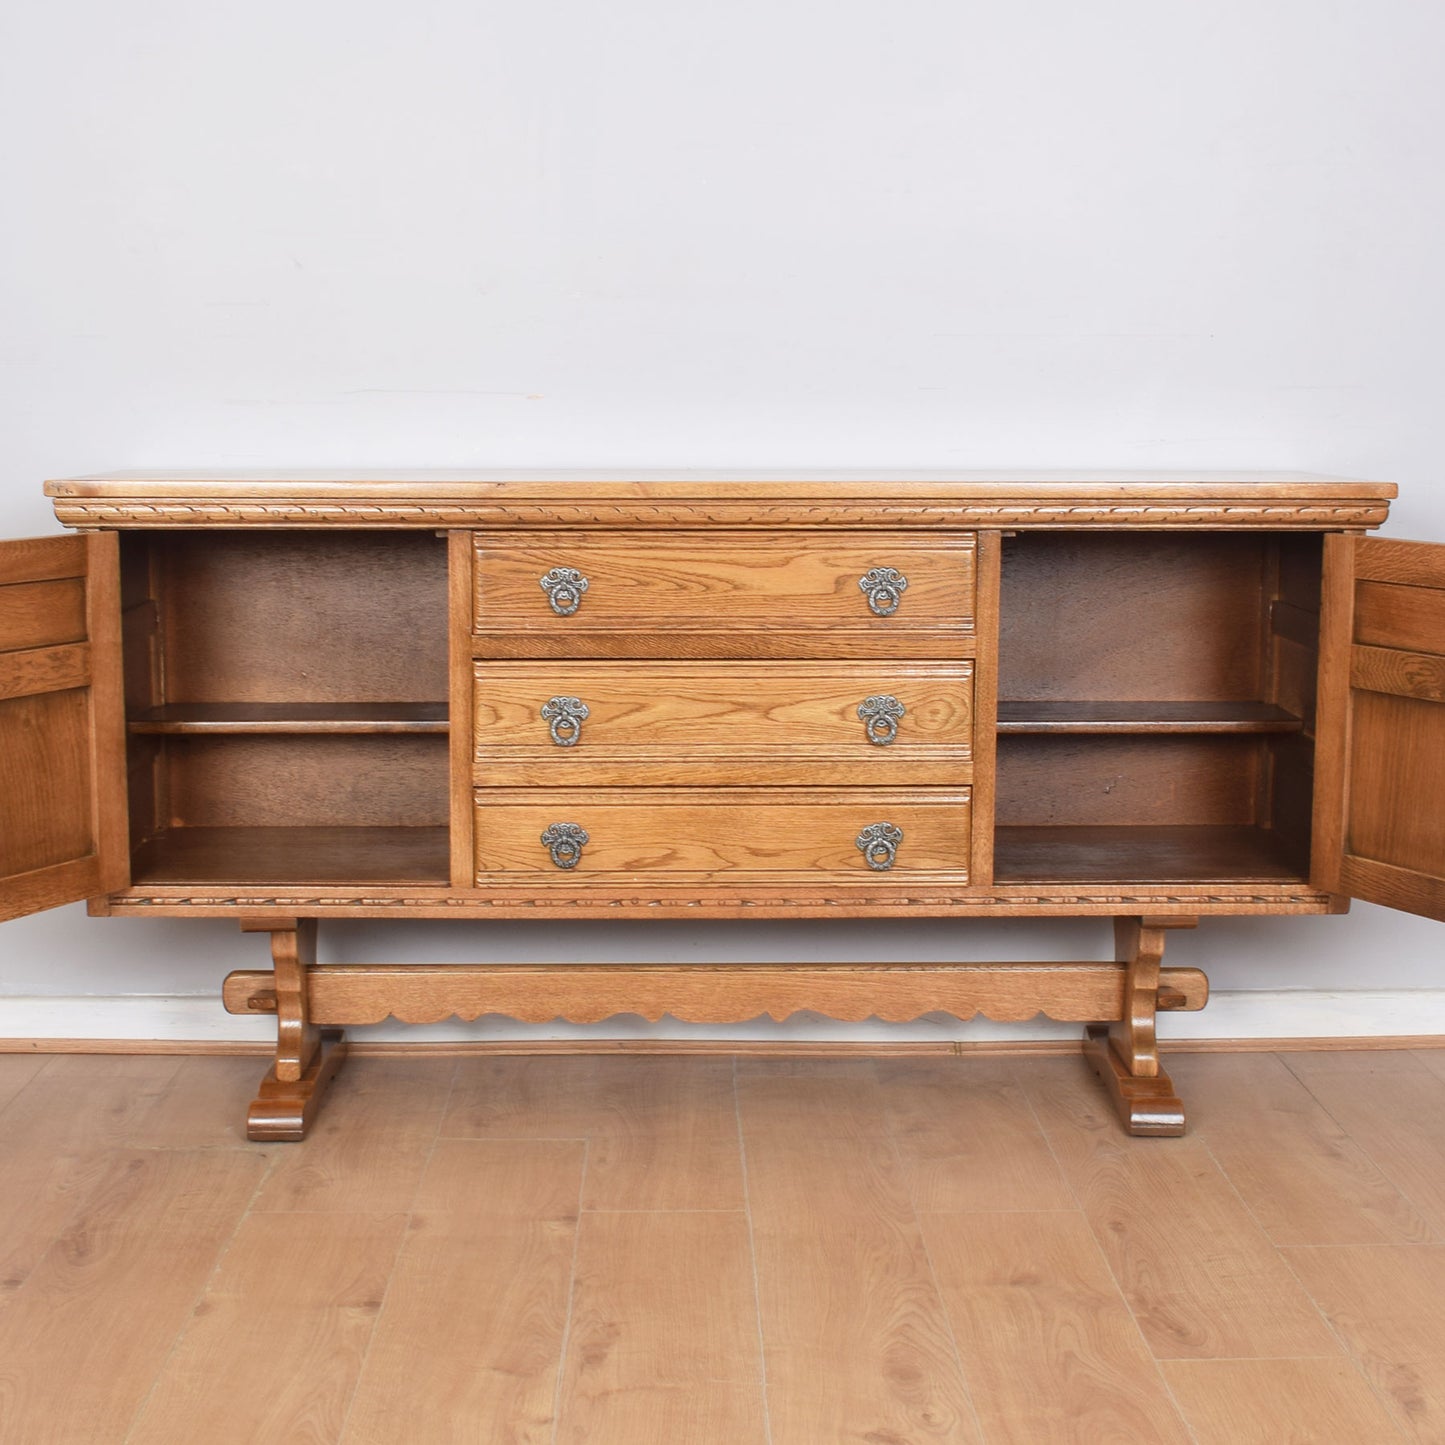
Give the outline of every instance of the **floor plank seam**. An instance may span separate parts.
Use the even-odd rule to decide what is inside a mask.
[[[915,1204],[914,1213],[921,1220],[925,1218],[963,1218],[973,1214],[1030,1216],[1034,1217],[1050,1215],[1073,1215],[1080,1212],[1078,1208],[1066,1208],[1052,1207],[1036,1209],[1015,1208],[1011,1209],[989,1208],[948,1209],[942,1208],[918,1208]]]
[[[1011,1071],[1013,1084],[1017,1088],[1038,1133],[1043,1140],[1049,1155],[1060,1178],[1074,1203],[1074,1207],[1088,1222],[1081,1198],[1059,1156],[1051,1136],[1039,1113],[1030,1089],[1025,1081],[1017,1077],[1019,1065],[1014,1064]]]
[[[192,1409],[232,1419],[230,1403],[206,1383],[211,1363],[239,1346],[257,1363],[231,1369],[236,1409],[270,1399],[265,1339],[293,1278],[312,1315],[288,1319],[289,1340],[346,1339],[344,1355],[320,1354],[329,1406],[311,1422],[319,1445],[370,1439],[425,1401],[442,1439],[478,1426],[460,1397],[433,1397],[429,1378],[477,1392],[500,1421],[523,1419],[498,1390],[516,1385],[537,1444],[648,1438],[649,1389],[705,1445],[829,1441],[879,1414],[879,1438],[914,1438],[924,1400],[930,1440],[1084,1439],[1127,1417],[1126,1437],[1188,1442],[1434,1438],[1445,1404],[1445,1357],[1433,1345],[1440,1318],[1432,1284],[1445,1264],[1445,1144],[1437,1126],[1445,1069],[1327,1055],[1200,1071],[1194,1085],[1214,1100],[1184,1141],[1125,1137],[1082,1066],[1015,1060],[984,1076],[946,1059],[919,1065],[871,1061],[776,1073],[737,1052],[694,1091],[628,1073],[616,1081],[632,1104],[596,1118],[584,1092],[542,1068],[543,1095],[477,1081],[455,1059],[406,1081],[406,1108],[369,1106],[305,1145],[247,1143],[212,1107],[236,1093],[224,1069],[55,1058],[5,1076],[0,1128],[14,1185],[4,1199],[17,1286],[0,1298],[12,1378],[35,1397],[0,1435],[50,1439],[44,1420],[105,1418],[104,1438],[131,1445],[180,1429]],[[446,1280],[444,1228],[465,1241],[469,1212],[510,1239],[513,1219],[545,1240],[546,1290],[510,1294],[473,1348],[453,1346],[432,1378],[412,1369],[422,1329],[452,1333],[427,1284]],[[775,1223],[832,1230],[861,1170],[875,1183],[858,1198],[893,1222],[829,1236],[838,1274],[829,1309],[859,1304],[859,1261],[874,1259],[880,1301],[902,1280],[916,1375],[893,1377],[880,1350],[903,1347],[888,1313],[846,1364],[810,1354],[837,1321],[816,1311],[816,1276],[794,1268]],[[268,1240],[329,1239],[355,1215],[368,1293],[340,1296],[325,1283],[352,1267],[333,1259],[313,1287],[310,1249],[277,1277]],[[714,1319],[709,1290],[688,1284],[706,1257],[727,1306],[726,1352],[686,1353],[653,1284],[665,1275],[692,1322]],[[1030,1333],[1057,1277],[1030,1274],[1046,1239],[1090,1287],[1067,1300],[1082,1322],[1069,1336]],[[471,1116],[542,1133],[570,1099],[586,1110],[565,1139],[448,1133]],[[593,1375],[594,1329],[620,1327],[635,1351],[620,1374]],[[628,1198],[739,1198],[735,1206],[604,1207]],[[459,1319],[498,1269],[480,1257],[475,1286],[453,1289]],[[75,1353],[109,1363],[69,1386],[55,1370]],[[519,1357],[510,1336],[539,1308],[546,1319]],[[724,1088],[731,1087],[736,1154],[727,1148]],[[120,1321],[114,1348],[94,1331],[97,1317]],[[979,1282],[1023,1287],[985,1300],[972,1292]],[[683,1349],[692,1391],[670,1363]],[[352,1087],[380,1089],[366,1067]],[[1028,1377],[1060,1357],[1062,1373]],[[810,1166],[815,1139],[829,1173]]]
[[[365,1346],[361,1352],[336,1438],[338,1445],[345,1440],[372,1348],[389,1300],[402,1258],[411,1240],[417,1194],[434,1157],[455,1086],[457,1063],[453,1060],[446,1087],[446,1096],[437,1115],[437,1123],[427,1150],[418,1170],[405,1216],[406,1222],[400,1234],[377,1308],[373,1315]],[[324,1213],[328,1211],[292,1211],[299,1212]]]
[[[757,1331],[760,1385],[765,1445],[772,1445],[772,1434],[768,1387],[766,1346],[761,1308],[761,1292],[752,1208],[745,1133],[743,1125],[740,1096],[737,1085],[738,1055],[733,1055],[731,1061],[731,1082],[740,1161],[742,1196],[747,1231]]]
[[[1380,1405],[1386,1415],[1395,1425],[1400,1438],[1405,1438],[1405,1422],[1400,1422],[1398,1402],[1373,1379],[1363,1360],[1337,1328],[1327,1312],[1316,1301],[1315,1296],[1295,1268],[1290,1250],[1306,1246],[1290,1246],[1276,1251],[1300,1288],[1315,1306],[1332,1336],[1339,1342],[1343,1355]],[[1317,1249],[1357,1248],[1361,1246],[1308,1246]],[[1411,1245],[1385,1246],[1383,1248],[1418,1248]]]
[[[223,1266],[245,1221],[250,1217],[254,1205],[276,1164],[277,1152],[272,1149],[267,1152],[266,1166],[259,1174],[255,1187],[245,1205],[238,1213],[233,1227],[225,1242],[218,1251],[211,1270],[203,1281],[162,1360],[158,1364],[144,1395],[131,1418],[121,1445],[128,1445],[149,1407],[157,1387],[164,1376],[201,1304]],[[181,1149],[168,1152],[188,1152]]]
[[[1280,1248],[1267,1227],[1238,1187],[1225,1165],[1216,1154],[1208,1138],[1201,1133],[1196,1133],[1195,1138],[1199,1145],[1214,1165],[1216,1169],[1271,1249],[1278,1253]]]
[[[1106,1273],[1137,1336],[1144,1355],[1152,1361],[1164,1395],[1174,1409],[1186,1435],[1198,1445],[1197,1435],[1168,1378],[1163,1361],[1153,1349],[1129,1297],[1111,1262],[1069,1173],[1064,1167],[1049,1131],[1039,1113],[1031,1091],[1024,1082],[1015,1078],[1015,1083],[1065,1187],[1076,1203],[1076,1211],[1082,1220]],[[1155,1141],[1141,1141],[1148,1146]]]
[[[1346,1248],[1352,1250],[1413,1250],[1442,1249],[1442,1242],[1438,1240],[1423,1240],[1419,1241],[1378,1241],[1312,1244],[1294,1243],[1276,1247],[1281,1251],[1299,1251],[1328,1250]]]
[[[51,1056],[36,1068],[0,1107],[0,1128],[6,1123],[6,1116],[26,1093],[37,1084],[41,1077],[56,1061],[59,1056]]]
[[[1378,1158],[1366,1142],[1356,1138],[1354,1134],[1310,1085],[1309,1080],[1291,1067],[1287,1058],[1281,1059],[1310,1096],[1336,1125],[1355,1145],[1383,1178],[1401,1197],[1417,1215],[1428,1222],[1434,1235],[1435,1228],[1431,1210],[1421,1209],[1410,1192]],[[1439,1243],[1445,1242],[1437,1236],[1432,1242]]]
[[[894,1112],[882,1080],[878,1077],[876,1063],[869,1063],[879,1098],[883,1127],[905,1190],[914,1233],[926,1267],[941,1319],[946,1330],[951,1354],[958,1372],[959,1383],[969,1407],[979,1441],[986,1445],[987,1436],[964,1362],[953,1322],[916,1204],[912,1176],[905,1164],[903,1153],[894,1125]]]
[[[599,1208],[594,1206],[585,1211],[588,1215],[597,1216],[628,1215],[685,1215],[742,1214],[747,1212],[742,1208],[705,1207],[669,1208]]]
[[[580,1250],[582,1223],[591,1145],[590,1139],[584,1139],[582,1153],[582,1166],[579,1172],[576,1216],[573,1231],[573,1248],[569,1275],[566,1313],[558,1352],[557,1375],[554,1387],[552,1428],[549,1445],[557,1445],[561,1421],[561,1415],[577,1285],[577,1266]]]

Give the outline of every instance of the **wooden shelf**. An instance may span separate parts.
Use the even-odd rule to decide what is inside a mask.
[[[1001,734],[1075,734],[1288,733],[1302,730],[1301,718],[1276,705],[1262,702],[1144,701],[1069,701],[1001,701],[998,705],[997,731]]]
[[[131,734],[193,735],[198,734],[446,734],[449,728],[446,702],[326,703],[224,703],[172,704],[154,707],[134,715],[127,724]]]
[[[1115,883],[1124,884],[1304,881],[1307,865],[1277,832],[1250,826],[1004,826],[995,830],[995,883]]]
[[[290,884],[363,885],[446,884],[449,880],[449,829],[444,826],[414,827],[199,827],[170,829],[147,841],[133,854],[132,879],[136,886],[183,884],[225,885]]]

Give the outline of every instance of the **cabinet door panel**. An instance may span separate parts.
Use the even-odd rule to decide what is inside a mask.
[[[128,880],[124,790],[124,728],[120,668],[117,538],[110,533],[0,543],[0,920],[121,888]]]
[[[1445,920],[1445,546],[1339,536],[1327,540],[1316,813],[1316,882],[1334,892]]]

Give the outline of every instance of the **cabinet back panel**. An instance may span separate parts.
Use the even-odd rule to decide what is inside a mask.
[[[1276,539],[1279,559],[1278,595],[1293,605],[1316,613],[1320,612],[1322,589],[1322,538],[1316,534],[1282,535]]]
[[[1299,734],[1270,738],[1267,743],[1268,785],[1262,792],[1261,807],[1269,812],[1259,820],[1273,828],[1302,876],[1308,874],[1312,829],[1314,763],[1315,744],[1312,738]]]
[[[1004,541],[1001,581],[999,696],[1011,700],[1247,700],[1262,696],[1263,613],[1269,569],[1267,539],[1249,535],[1095,534],[1058,532],[1021,535]]]
[[[407,701],[441,700],[447,696],[447,584],[445,543],[428,532],[267,532],[260,535],[213,533],[153,538],[152,583],[159,604],[166,702]]]
[[[1156,735],[1139,737],[1018,735],[999,738],[997,772],[997,821],[1000,826],[1109,826],[1253,824],[1257,819],[1257,788],[1263,744],[1259,737]]]
[[[162,763],[170,826],[207,827],[439,826],[448,822],[447,738],[439,736],[244,736],[166,738]]]
[[[1315,725],[1318,660],[1318,650],[1303,647],[1286,638],[1277,637],[1273,640],[1275,673],[1271,700],[1302,720],[1304,729],[1312,733]]]

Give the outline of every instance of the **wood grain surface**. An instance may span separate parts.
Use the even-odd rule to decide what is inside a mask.
[[[542,1138],[588,1140],[587,1174],[582,1199],[584,1208],[679,1210],[743,1208],[743,1175],[730,1060],[651,1058],[642,1064],[622,1058],[583,1057],[554,1059],[461,1059],[441,1132],[447,1138],[499,1139]]]
[[[806,1445],[819,1439],[867,1438],[962,1442],[982,1439],[956,1350],[875,1081],[855,1065],[776,1066],[754,1061],[739,1077],[739,1096],[768,1383],[769,1418],[774,1445]]]
[[[964,1079],[953,1079],[926,1061],[880,1059],[874,1066],[891,1131],[896,1138],[913,1205],[918,1214],[1073,1209],[1075,1200],[1036,1121],[1012,1061],[973,1060]]]
[[[655,788],[631,790],[614,788],[577,791],[478,789],[476,826],[478,884],[513,875],[535,875],[572,886],[593,876],[703,874],[796,874],[802,882],[822,874],[872,878],[884,883],[931,872],[967,881],[972,837],[968,789],[818,790],[796,789],[711,791]],[[563,822],[578,824],[590,835],[575,868],[558,868],[540,838],[551,825]],[[872,870],[857,842],[864,828],[888,822],[903,832],[891,868]]]
[[[165,703],[428,702],[447,696],[447,549],[437,537],[415,533],[374,534],[335,530],[320,534],[249,535],[244,533],[156,534],[146,539],[165,659]]]
[[[919,527],[1036,525],[1073,528],[1210,529],[1359,528],[1380,525],[1397,490],[1393,484],[1266,472],[974,471],[833,469],[636,471],[500,469],[122,473],[51,481],[45,487],[65,525],[134,527],[399,528],[551,526],[560,518],[575,526],[625,529],[694,525],[700,510],[713,525],[768,528],[828,525],[873,531],[883,522]]]
[[[309,1017],[322,1026],[342,1027],[379,1023],[390,1017],[409,1023],[436,1023],[454,1016],[470,1021],[490,1012],[538,1024],[560,1019],[593,1023],[622,1013],[695,1022],[742,1021],[766,1015],[780,1020],[807,1009],[840,1019],[906,1021],[936,1010],[967,1018],[981,1012],[996,1020],[1021,1021],[1039,1014],[1075,1022],[1111,1021],[1125,1017],[1126,975],[1122,963],[1016,963],[996,964],[687,964],[529,965],[525,964],[427,965],[418,964],[322,965],[309,971]],[[228,975],[223,985],[224,1007],[236,1014],[278,1013],[275,970],[241,970]],[[1208,981],[1199,969],[1161,969],[1161,1008],[1192,1011],[1205,1007]]]
[[[440,1141],[418,1188],[410,1227],[393,1271],[343,1434],[346,1445],[392,1445],[399,1440],[465,1440],[484,1445],[551,1445],[558,1374],[567,1320],[585,1142],[531,1140]]]
[[[718,530],[703,539],[692,533],[653,531],[635,536],[584,532],[475,534],[475,627],[478,654],[493,653],[493,638],[510,633],[571,640],[574,656],[588,656],[592,633],[644,634],[672,630],[707,633],[810,632],[826,657],[833,631],[864,634],[882,654],[909,656],[919,633],[969,634],[973,625],[976,540],[969,532],[928,539],[906,533],[836,536],[820,533],[747,534]],[[557,567],[578,570],[589,582],[574,612],[562,616],[555,612],[539,580]],[[891,615],[876,615],[859,580],[879,567],[897,569],[907,582]]]
[[[764,1445],[768,1439],[747,1215],[739,1211],[585,1212],[579,1224],[567,1352],[559,1400],[557,1445],[667,1445],[680,1440],[714,1439],[744,1445]]]
[[[1201,1139],[1155,1139],[1146,1151],[1119,1133],[1105,1102],[1061,1085],[1060,1075],[1074,1071],[1073,1061],[1040,1060],[1029,1083],[1030,1096],[1067,1179],[1156,1358],[1324,1357],[1339,1353],[1338,1343]]]
[[[367,1103],[332,1142],[323,1131],[302,1146],[247,1146],[217,1101],[249,1094],[254,1063],[235,1059],[59,1057],[0,1060],[0,1207],[10,1254],[0,1272],[0,1438],[17,1440],[292,1439],[310,1442],[473,1441],[817,1445],[819,1441],[1138,1441],[1370,1443],[1439,1437],[1445,1403],[1445,1245],[1428,1241],[1275,1246],[1241,1201],[1339,1191],[1306,1219],[1314,1239],[1378,1239],[1389,1215],[1352,1161],[1413,1165],[1401,1192],[1445,1198],[1445,1155],[1425,1147],[1445,1083],[1435,1052],[1289,1054],[1291,1086],[1270,1054],[1203,1056],[1218,1102],[1195,1139],[1132,1141],[1105,1130],[1095,1088],[1080,1060],[970,1056],[908,1059],[486,1058],[444,1059],[354,1058],[342,1078],[370,1100],[403,1096],[409,1121]],[[1258,1091],[1266,1119],[1233,1129],[1235,1095]],[[1182,1333],[1222,1357],[1175,1357]],[[1165,1295],[1180,1328],[1159,1330]],[[1268,1179],[1258,1173],[1263,1148],[1277,1153]],[[1329,1133],[1303,1090],[1342,1130]],[[1417,1132],[1390,1134],[1402,1114]]]
[[[129,733],[167,735],[248,733],[257,734],[373,734],[377,733],[444,734],[449,730],[445,702],[324,703],[266,702],[262,703],[200,703],[160,705],[131,714],[128,724]]]
[[[252,1214],[242,1221],[160,1374],[128,1440],[158,1445],[180,1438],[332,1442],[340,1435],[407,1222],[406,1214],[326,1212],[322,1213]],[[278,1357],[287,1361],[284,1371],[275,1369]],[[265,1389],[254,1388],[258,1378],[268,1381]]]
[[[447,870],[447,831],[445,827],[278,827],[189,827],[168,829],[143,844],[134,855],[133,870],[138,884],[147,885],[204,885],[207,889],[295,883],[355,885],[443,883]]]
[[[1254,1215],[1277,1246],[1418,1243],[1444,1239],[1332,1114],[1277,1056],[1266,1053],[1252,1056],[1174,1054],[1170,1071],[1177,1085],[1192,1101],[1190,1131],[1204,1141]]]
[[[1327,548],[1325,649],[1321,683],[1321,773],[1315,799],[1315,875],[1322,883],[1372,902],[1445,920],[1445,826],[1440,805],[1445,722],[1437,676],[1445,660],[1445,548],[1417,543],[1385,544],[1365,538]]]
[[[80,576],[49,581],[13,583],[5,587],[0,595],[0,649],[7,652],[50,647],[82,641],[86,638],[84,581]]]
[[[772,764],[778,781],[873,783],[900,781],[955,783],[968,780],[973,738],[972,663],[892,662],[872,665],[815,663],[674,663],[564,662],[532,663],[481,661],[474,668],[475,781],[503,786],[512,779],[508,764],[530,764],[526,781],[593,785],[725,780],[730,787],[755,781],[754,764]],[[557,695],[578,698],[588,710],[574,742],[559,746],[540,710]],[[904,709],[891,742],[872,743],[858,710],[867,698],[892,695]]]
[[[113,535],[0,542],[0,921],[91,896],[128,884],[123,715],[119,640],[117,542]]]
[[[1070,732],[1059,735],[1004,735],[999,739],[996,819],[999,827],[1114,827],[1119,828],[1247,826],[1262,822],[1259,810],[1259,781],[1265,758],[1263,737],[1247,735],[1086,735]]]
[[[1009,1445],[1036,1445],[1040,1442],[1148,1441],[1152,1445],[1185,1445],[1190,1439],[1145,1342],[1084,1217],[1071,1210],[1032,1213],[1026,1233],[1013,1214],[926,1215],[922,1229],[986,1440]]]
[[[1407,1439],[1355,1361],[1326,1359],[1295,1360],[1166,1361],[1161,1368],[1198,1445],[1280,1445],[1284,1442],[1326,1445],[1347,1442],[1376,1445]]]
[[[995,835],[995,883],[1036,882],[1093,884],[1163,882],[1186,884],[1207,881],[1303,881],[1304,862],[1274,831],[1250,826],[1172,825],[1170,826],[1001,826]]]
[[[1366,1157],[1426,1221],[1436,1242],[1445,1243],[1445,1129],[1445,1079],[1409,1052],[1343,1053],[1337,1060],[1325,1055],[1304,1053],[1286,1058],[1287,1066],[1354,1141]],[[1381,1108],[1381,1099],[1388,1099],[1390,1108]]]
[[[1200,701],[1261,700],[1262,636],[1260,621],[1267,597],[1268,538],[1212,532],[1149,539],[1063,532],[1028,532],[1004,540],[999,647],[1000,697],[1007,700]]]
[[[1445,1434],[1445,1384],[1439,1363],[1445,1358],[1445,1316],[1438,1305],[1445,1287],[1445,1245],[1376,1247],[1358,1246],[1286,1250],[1287,1260],[1353,1356],[1407,1440],[1433,1441]]]
[[[103,1159],[91,1157],[85,1199],[0,1314],[0,1431],[11,1440],[122,1440],[163,1367],[266,1168],[266,1158],[217,1150],[161,1151],[121,1147]]]

